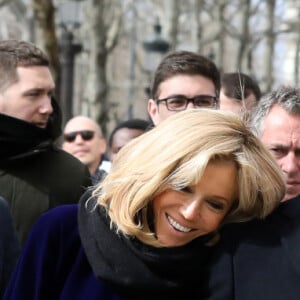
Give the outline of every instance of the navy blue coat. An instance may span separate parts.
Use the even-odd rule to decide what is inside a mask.
[[[300,300],[300,195],[299,197],[284,202],[273,214],[263,221],[254,221],[243,224],[236,224],[227,226],[223,233],[221,242],[218,247],[214,259],[215,263],[211,271],[210,277],[211,299],[260,300]]]
[[[85,300],[92,299],[121,300],[121,298],[95,277],[84,252],[78,232],[77,219],[77,205],[65,205],[44,214],[35,224],[23,249],[18,262],[4,296],[4,300],[11,299],[18,300],[22,299],[39,300],[75,300],[80,299]]]

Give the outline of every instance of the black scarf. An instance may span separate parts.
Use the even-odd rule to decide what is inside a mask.
[[[123,297],[127,299],[200,299],[201,287],[202,280],[206,273],[209,262],[211,249],[203,244],[210,239],[212,235],[201,237],[184,246],[168,248],[158,248],[146,245],[136,239],[127,237],[110,229],[110,221],[103,207],[97,206],[93,211],[96,201],[87,194],[80,200],[79,215],[79,230],[82,243],[95,276],[109,285]]]
[[[61,113],[56,101],[52,98],[53,114],[51,115],[46,129],[42,129],[28,122],[0,113],[0,163],[6,163],[16,159],[36,154],[52,147],[54,141],[61,133]]]

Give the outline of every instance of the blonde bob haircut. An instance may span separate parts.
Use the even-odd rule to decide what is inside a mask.
[[[122,148],[114,162],[112,169],[103,182],[97,186],[93,193],[98,203],[106,208],[111,221],[111,226],[123,234],[137,238],[144,243],[158,247],[162,246],[156,238],[151,226],[153,222],[150,217],[152,209],[152,200],[166,190],[179,190],[185,187],[195,185],[201,178],[208,163],[215,160],[231,160],[235,162],[238,170],[238,197],[222,223],[246,221],[255,218],[263,218],[272,212],[282,199],[285,193],[285,186],[281,171],[277,164],[268,151],[254,134],[249,130],[241,119],[233,113],[208,109],[190,109],[170,116],[155,128],[135,139]]]

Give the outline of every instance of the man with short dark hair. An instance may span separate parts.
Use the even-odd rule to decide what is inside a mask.
[[[118,153],[121,149],[124,146],[130,141],[135,138],[139,136],[148,130],[150,126],[150,122],[147,121],[142,119],[130,119],[117,124],[117,125],[113,130],[110,135],[108,142],[109,149],[109,157],[112,163]]]
[[[44,53],[34,45],[25,41],[9,40],[0,41],[0,173],[0,196],[4,197],[9,204],[20,241],[24,243],[33,224],[40,215],[49,209],[58,205],[78,202],[81,195],[91,183],[87,168],[79,161],[69,154],[55,147],[54,141],[61,135],[61,112],[53,96],[55,87],[55,83],[51,74],[48,59]]]
[[[240,72],[233,73],[224,73],[221,77],[220,105],[220,109],[228,110],[242,115],[245,114],[251,115],[251,113],[256,106],[259,101],[261,97],[261,92],[258,83],[252,78],[248,75]]]
[[[154,124],[157,125],[169,116],[180,111],[191,108],[209,108],[216,109],[219,107],[220,75],[218,69],[212,61],[205,57],[193,52],[187,51],[175,51],[164,57],[155,72],[150,95],[151,98],[148,102],[148,111]]]

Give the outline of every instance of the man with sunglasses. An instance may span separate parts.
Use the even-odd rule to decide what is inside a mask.
[[[102,131],[100,127],[95,121],[90,118],[83,116],[76,116],[68,121],[64,129],[64,140],[62,146],[63,149],[77,158],[84,164],[87,166],[92,177],[93,184],[95,184],[102,180],[106,172],[99,166],[105,162],[104,156],[106,151],[106,142],[103,136]]]
[[[156,70],[150,93],[151,98],[148,102],[148,111],[154,124],[157,125],[169,116],[180,111],[191,108],[208,108],[217,109],[219,106],[220,74],[216,66],[212,61],[205,57],[189,51],[177,51],[169,54],[162,60]]]
[[[55,141],[61,134],[61,112],[53,96],[55,88],[55,84],[51,73],[48,59],[43,52],[34,45],[25,41],[9,40],[2,40],[0,44],[0,185],[0,195],[8,202],[20,242],[24,243],[33,224],[42,213],[55,206],[65,204],[77,203],[82,194],[91,183],[88,169],[76,158],[55,146]]]

